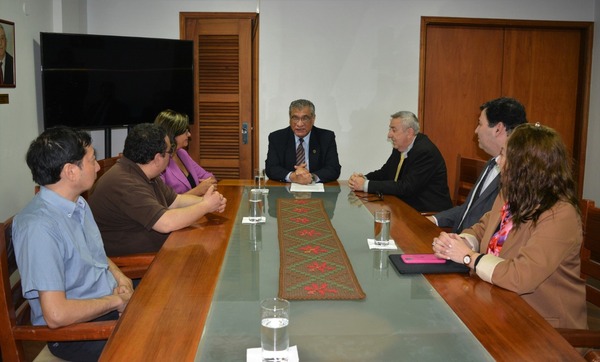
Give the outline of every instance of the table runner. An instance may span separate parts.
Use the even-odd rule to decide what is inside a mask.
[[[343,247],[324,209],[322,199],[282,199],[278,199],[278,228],[280,251],[279,297],[292,300],[339,300],[364,299],[366,295],[362,290]]]

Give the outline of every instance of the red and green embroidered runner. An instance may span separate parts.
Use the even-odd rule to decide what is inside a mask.
[[[365,295],[353,271],[351,264],[339,239],[324,209],[322,199],[278,199],[278,226],[280,254],[279,297],[292,300],[341,300],[364,299]]]

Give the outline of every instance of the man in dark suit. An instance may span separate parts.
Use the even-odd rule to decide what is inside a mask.
[[[13,58],[10,54],[6,52],[7,45],[7,41],[5,31],[2,25],[0,23],[0,61],[2,64],[0,68],[1,75],[0,80],[0,84],[14,84],[14,79],[13,68],[14,70]]]
[[[289,107],[290,126],[273,132],[268,137],[269,142],[267,158],[265,164],[265,171],[269,179],[285,182],[292,182],[302,184],[309,184],[313,182],[326,182],[338,180],[341,170],[341,166],[339,162],[334,131],[313,127],[316,117],[314,104],[308,100],[300,99],[292,102]]]
[[[500,171],[496,163],[502,147],[506,144],[507,139],[514,128],[521,124],[526,123],[526,113],[523,105],[513,98],[502,97],[487,102],[480,106],[481,111],[475,132],[478,137],[479,147],[492,157],[488,162],[463,204],[444,211],[428,218],[441,227],[451,227],[453,233],[458,233],[478,222],[483,215],[490,210],[499,191]]]
[[[412,112],[401,111],[391,115],[388,138],[393,144],[392,153],[382,168],[365,175],[356,172],[350,177],[349,186],[354,190],[372,193],[390,194],[395,195],[420,212],[437,211],[444,210],[452,206],[447,180],[447,171],[445,162],[439,150],[426,135],[419,133],[420,128],[417,118]]]

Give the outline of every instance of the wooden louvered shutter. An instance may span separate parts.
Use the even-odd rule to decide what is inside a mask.
[[[256,135],[257,128],[254,123],[254,99],[252,82],[253,66],[253,17],[257,14],[239,14],[242,18],[217,18],[226,14],[181,13],[181,20],[183,37],[194,41],[195,81],[195,122],[191,127],[192,137],[189,148],[190,155],[203,167],[216,175],[217,179],[251,179],[255,159],[253,150],[258,147]]]

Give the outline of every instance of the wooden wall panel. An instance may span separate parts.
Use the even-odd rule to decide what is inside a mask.
[[[423,17],[421,32],[421,56],[419,113],[423,130],[441,150],[447,164],[450,191],[454,189],[457,155],[483,159],[490,157],[478,148],[477,138],[474,134],[480,105],[486,101],[503,96],[514,97],[524,104],[530,122],[539,122],[554,128],[560,133],[573,157],[574,169],[580,195],[583,188],[589,100],[593,23],[575,22]]]
[[[499,95],[501,87],[502,73],[503,31],[498,29],[475,28],[475,29],[451,26],[432,26],[427,29],[427,47],[425,55],[425,80],[424,107],[421,118],[422,130],[438,147],[444,156],[448,172],[449,188],[453,191],[457,168],[457,155],[486,160],[490,157],[478,147],[477,137],[474,133],[480,112],[479,107],[482,103]]]

